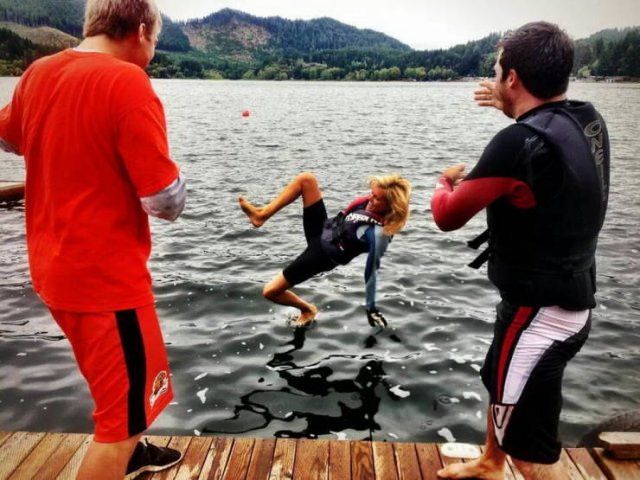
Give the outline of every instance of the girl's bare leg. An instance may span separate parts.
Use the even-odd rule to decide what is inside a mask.
[[[274,302],[283,305],[297,307],[301,312],[295,324],[299,326],[303,326],[309,323],[316,317],[318,310],[315,306],[303,300],[291,291],[289,289],[291,285],[287,282],[282,273],[280,273],[269,282],[263,289],[263,296],[268,299]]]
[[[297,199],[302,196],[304,207],[310,206],[322,198],[322,192],[321,192],[316,178],[314,174],[309,172],[303,172],[296,176],[291,183],[286,186],[276,198],[266,205],[262,207],[257,207],[240,195],[238,200],[243,211],[249,218],[254,227],[258,228],[264,224],[267,220],[277,212]]]

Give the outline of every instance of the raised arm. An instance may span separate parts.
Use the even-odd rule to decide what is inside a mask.
[[[431,208],[434,220],[438,227],[444,231],[456,230],[464,225],[474,216],[499,198],[504,197],[516,208],[530,208],[535,206],[535,198],[531,187],[521,179],[517,163],[518,159],[527,154],[522,145],[527,145],[526,138],[532,134],[522,126],[512,125],[496,135],[486,148],[474,169],[465,177],[462,172],[464,167],[460,165],[446,169],[438,181],[431,202]]]

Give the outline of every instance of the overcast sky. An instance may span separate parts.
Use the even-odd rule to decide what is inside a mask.
[[[156,0],[162,11],[176,21],[206,16],[223,8],[232,8],[259,16],[279,16],[291,19],[309,19],[326,16],[360,28],[370,28],[387,34],[417,49],[428,49],[446,47],[483,37],[490,33],[514,28],[527,22],[542,19],[560,24],[573,38],[582,38],[604,28],[633,26],[640,25],[640,0],[423,0]]]

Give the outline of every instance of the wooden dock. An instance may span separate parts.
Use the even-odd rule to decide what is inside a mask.
[[[8,181],[0,180],[0,202],[15,202],[20,200],[24,198],[25,194],[25,182]]]
[[[444,465],[461,460],[446,456],[442,445],[432,444],[350,441],[235,438],[226,437],[148,436],[149,440],[157,445],[170,446],[185,452],[183,461],[171,469],[153,474],[142,474],[138,479],[169,480],[214,480],[339,479],[370,480],[380,479],[403,480],[425,480],[436,479],[436,471]],[[72,480],[91,439],[90,435],[76,434],[13,432],[0,432],[0,479]],[[580,449],[568,448],[563,451],[561,460],[566,472],[566,480],[640,480],[640,462],[636,460],[614,460],[607,457],[601,449]],[[510,461],[506,479],[511,480],[522,480],[522,476]]]

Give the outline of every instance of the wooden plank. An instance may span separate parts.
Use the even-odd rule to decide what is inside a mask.
[[[233,444],[226,468],[222,478],[226,480],[244,480],[246,476],[247,470],[254,446],[255,440],[250,438],[236,438]]]
[[[0,465],[0,480],[6,480],[9,476],[31,452],[40,442],[44,437],[44,433],[16,432],[7,439],[0,448],[0,458],[4,458]]]
[[[437,478],[436,472],[442,468],[442,463],[437,448],[434,444],[427,444],[419,443],[415,445],[421,473],[423,479],[433,479]]]
[[[637,480],[640,476],[640,471],[636,462],[632,461],[618,460],[608,457],[602,448],[589,449],[593,458],[609,480]]]
[[[167,446],[170,448],[175,449],[186,454],[191,443],[196,437],[184,436],[173,436]],[[154,480],[173,480],[181,467],[182,461],[171,468],[154,473],[147,478]]]
[[[13,480],[26,479],[35,478],[36,473],[45,463],[64,439],[64,434],[56,433],[47,433],[40,442],[22,462],[9,478]]]
[[[86,434],[63,434],[63,439],[56,449],[43,465],[42,465],[32,477],[40,480],[52,480],[58,477],[59,474],[68,463],[86,438]]]
[[[353,441],[351,444],[351,470],[352,478],[359,480],[371,479],[372,480],[375,478],[375,474],[372,451],[370,442],[360,441]]]
[[[388,442],[372,442],[371,444],[375,477],[381,479],[397,480],[398,478],[397,469],[393,445]]]
[[[85,435],[80,445],[64,467],[60,472],[57,478],[64,480],[75,479],[85,454],[89,447],[89,446],[93,439],[93,435]]]
[[[172,437],[170,436],[164,436],[146,435],[142,437],[141,441],[143,441],[147,440],[152,444],[160,447],[164,447],[168,446],[169,442],[170,442]]]
[[[0,431],[0,447],[4,442],[5,440],[12,436],[14,432],[12,432]]]
[[[0,202],[9,201],[16,201],[24,198],[25,194],[25,182],[0,181]]]
[[[640,459],[640,432],[603,432],[599,434],[599,439],[603,444],[605,451],[609,452],[614,458],[621,459]]]
[[[330,442],[329,451],[329,480],[342,480],[351,479],[351,449],[349,441],[344,441],[339,440]]]
[[[271,471],[269,476],[269,480],[293,480],[293,474],[296,451],[296,443],[293,439],[277,438],[276,443]]]
[[[329,442],[325,440],[316,440],[302,439],[297,441],[296,451],[293,474],[293,479],[308,480],[326,480],[328,476]]]
[[[396,462],[398,474],[398,478],[401,480],[420,480],[421,478],[420,468],[414,443],[395,443],[394,445]]]
[[[274,457],[275,445],[275,440],[271,439],[261,439],[256,440],[247,475],[247,479],[268,480],[271,470]]]
[[[209,451],[205,459],[199,478],[199,480],[220,480],[224,473],[233,444],[233,439],[226,437],[217,437],[212,443]]]
[[[194,437],[189,444],[183,459],[178,466],[178,470],[175,477],[175,480],[194,480],[198,478],[203,466],[204,460],[208,452],[209,452],[213,437]]]
[[[436,444],[426,444],[311,440],[269,439],[258,440],[247,438],[182,437],[148,436],[150,442],[159,446],[170,446],[186,453],[183,461],[171,469],[153,474],[144,474],[138,479],[169,480],[259,480],[328,479],[332,480],[361,479],[417,480],[435,478],[437,470],[461,459],[447,457]],[[0,432],[0,480],[15,480],[34,478],[40,480],[73,479],[92,439],[89,435],[52,433]],[[612,458],[602,449],[582,449],[572,448],[562,450],[560,461],[565,471],[562,480],[640,480],[640,462]],[[509,456],[505,479],[523,480]]]
[[[606,480],[606,477],[597,465],[587,450],[580,448],[567,448],[566,451],[569,456],[574,462],[585,480]]]
[[[560,459],[559,461],[562,468],[564,469],[563,478],[569,480],[584,480],[584,479],[580,471],[564,449],[561,452]]]

